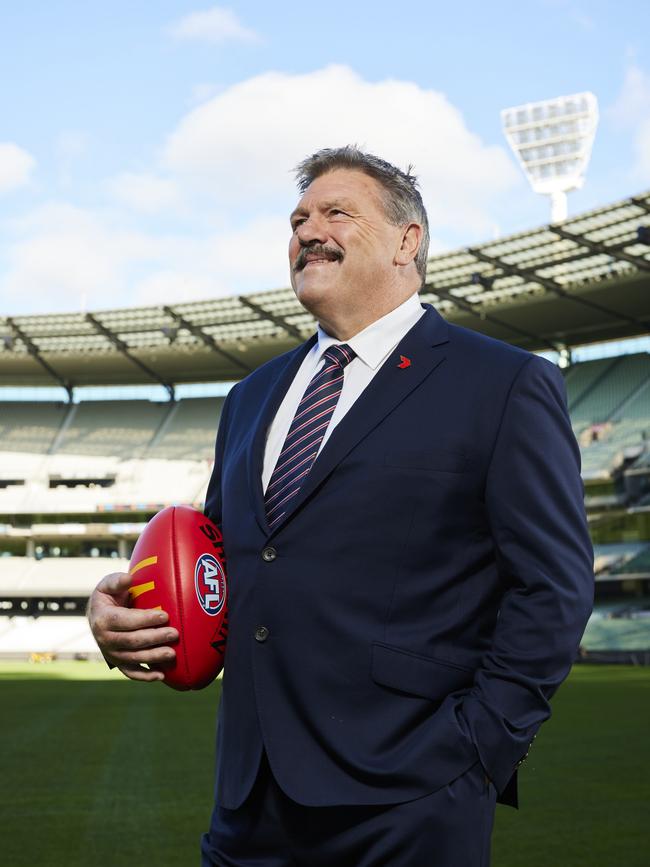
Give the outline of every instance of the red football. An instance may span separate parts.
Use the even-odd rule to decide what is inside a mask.
[[[169,624],[179,631],[179,641],[175,644],[176,660],[173,666],[159,666],[165,675],[164,683],[177,690],[200,689],[208,685],[222,669],[226,642],[227,628],[225,559],[222,535],[218,527],[197,510],[184,506],[170,506],[159,512],[147,525],[136,543],[130,563],[131,586],[129,592],[133,607],[141,609],[161,608],[169,614]]]

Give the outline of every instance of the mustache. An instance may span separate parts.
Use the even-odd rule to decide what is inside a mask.
[[[337,249],[326,245],[316,244],[306,246],[302,246],[297,256],[293,266],[294,273],[303,269],[307,263],[307,255],[315,255],[333,261],[343,261],[343,253]]]

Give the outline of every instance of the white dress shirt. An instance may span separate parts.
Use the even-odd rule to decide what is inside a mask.
[[[267,432],[262,478],[263,491],[266,490],[298,406],[313,376],[324,363],[323,354],[332,345],[345,343],[353,349],[357,356],[344,368],[344,380],[341,394],[319,449],[319,453],[333,430],[371,381],[383,363],[405,335],[426,311],[420,304],[419,294],[415,293],[399,306],[346,341],[339,341],[325,332],[319,324],[317,341],[305,357]]]

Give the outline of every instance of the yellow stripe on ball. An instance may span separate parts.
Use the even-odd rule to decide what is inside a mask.
[[[132,598],[134,599],[147,592],[151,590],[155,589],[155,581],[152,581],[131,587],[130,587],[128,591]]]
[[[129,574],[133,575],[142,569],[148,566],[157,564],[158,560],[158,556],[154,556],[147,558],[140,561],[136,564],[129,570]]]

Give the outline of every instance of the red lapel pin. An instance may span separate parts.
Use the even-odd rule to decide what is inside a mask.
[[[396,366],[403,369],[409,367],[411,364],[411,360],[403,355],[400,355],[400,359],[401,359],[400,363]]]

